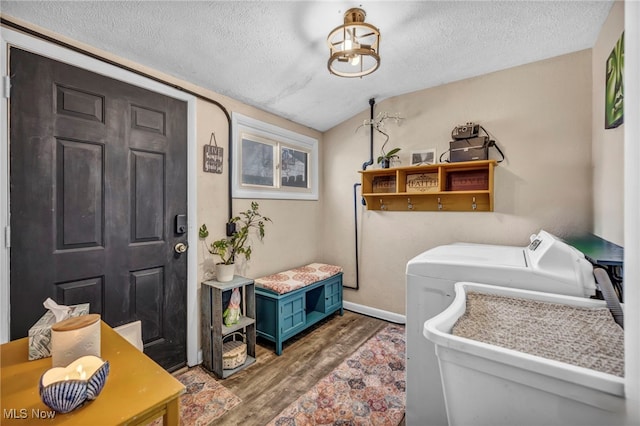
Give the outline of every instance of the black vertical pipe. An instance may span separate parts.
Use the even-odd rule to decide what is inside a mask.
[[[354,223],[355,245],[355,257],[356,279],[356,283],[355,287],[343,286],[346,288],[357,290],[359,290],[359,261],[358,238],[358,219],[357,221],[358,214],[357,191],[357,187],[362,185],[359,183],[355,183],[353,187],[354,209]],[[367,167],[373,164],[373,126],[375,98],[371,98],[369,101],[370,109],[370,160],[362,164],[362,170],[366,170]],[[362,203],[364,206],[365,201],[363,197]]]
[[[369,100],[370,110],[370,160],[362,164],[362,170],[366,170],[367,166],[373,165],[373,128],[374,110],[375,100],[376,99],[372,98]]]
[[[229,237],[233,235],[236,230],[235,223],[231,222],[231,220],[233,217],[233,209],[232,205],[233,201],[232,192],[233,164],[232,158],[233,150],[232,142],[233,142],[232,130],[232,126],[230,116],[229,118],[229,125],[228,133],[229,137],[228,148],[228,200],[228,221],[226,225],[226,235]]]
[[[356,279],[356,283],[355,287],[347,286],[343,285],[343,287],[356,290],[359,290],[359,269],[358,234],[358,223],[357,216],[358,218],[357,187],[362,185],[359,183],[355,183],[353,187],[354,214],[354,219],[355,241],[355,257]]]

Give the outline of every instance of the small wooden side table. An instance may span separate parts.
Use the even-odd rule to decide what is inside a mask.
[[[52,424],[77,425],[144,425],[159,417],[163,417],[164,425],[178,426],[180,414],[179,407],[179,397],[185,390],[185,386],[146,355],[138,350],[105,323],[101,322],[101,358],[110,362],[110,372],[103,390],[97,398],[66,414],[60,414],[53,411],[42,402],[39,395],[39,379],[44,372],[52,367],[52,357],[28,361],[28,338],[23,338],[0,345],[0,408],[2,412],[0,422],[3,426],[14,424],[20,425],[44,423],[48,425]]]
[[[201,340],[203,355],[203,366],[211,371],[219,378],[223,379],[247,367],[256,361],[255,345],[256,337],[255,317],[256,313],[255,296],[255,286],[253,280],[236,275],[231,282],[220,282],[213,280],[203,282],[201,288],[201,329],[202,333]],[[247,347],[247,358],[244,364],[233,369],[223,369],[223,345],[225,337],[242,329]],[[228,327],[223,323],[223,293],[234,289],[240,287],[242,295],[242,314],[238,323]]]

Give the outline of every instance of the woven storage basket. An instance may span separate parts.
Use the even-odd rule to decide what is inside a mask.
[[[247,357],[247,346],[244,340],[244,333],[236,332],[228,335],[223,338],[223,368],[224,370],[234,369],[244,364]],[[226,342],[224,340],[233,336],[233,340]],[[234,336],[240,336],[242,340],[236,340]]]

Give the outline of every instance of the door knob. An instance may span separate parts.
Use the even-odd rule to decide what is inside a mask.
[[[177,243],[174,248],[175,252],[178,253],[183,253],[187,251],[188,247],[188,245],[184,243]]]

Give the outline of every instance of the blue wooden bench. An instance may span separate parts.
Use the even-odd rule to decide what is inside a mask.
[[[342,268],[336,266],[315,263],[309,265],[254,280],[256,285],[255,290],[256,312],[256,330],[257,335],[275,343],[275,353],[279,356],[282,352],[283,342],[337,311],[343,316],[342,275]],[[319,273],[308,272],[315,268]]]

